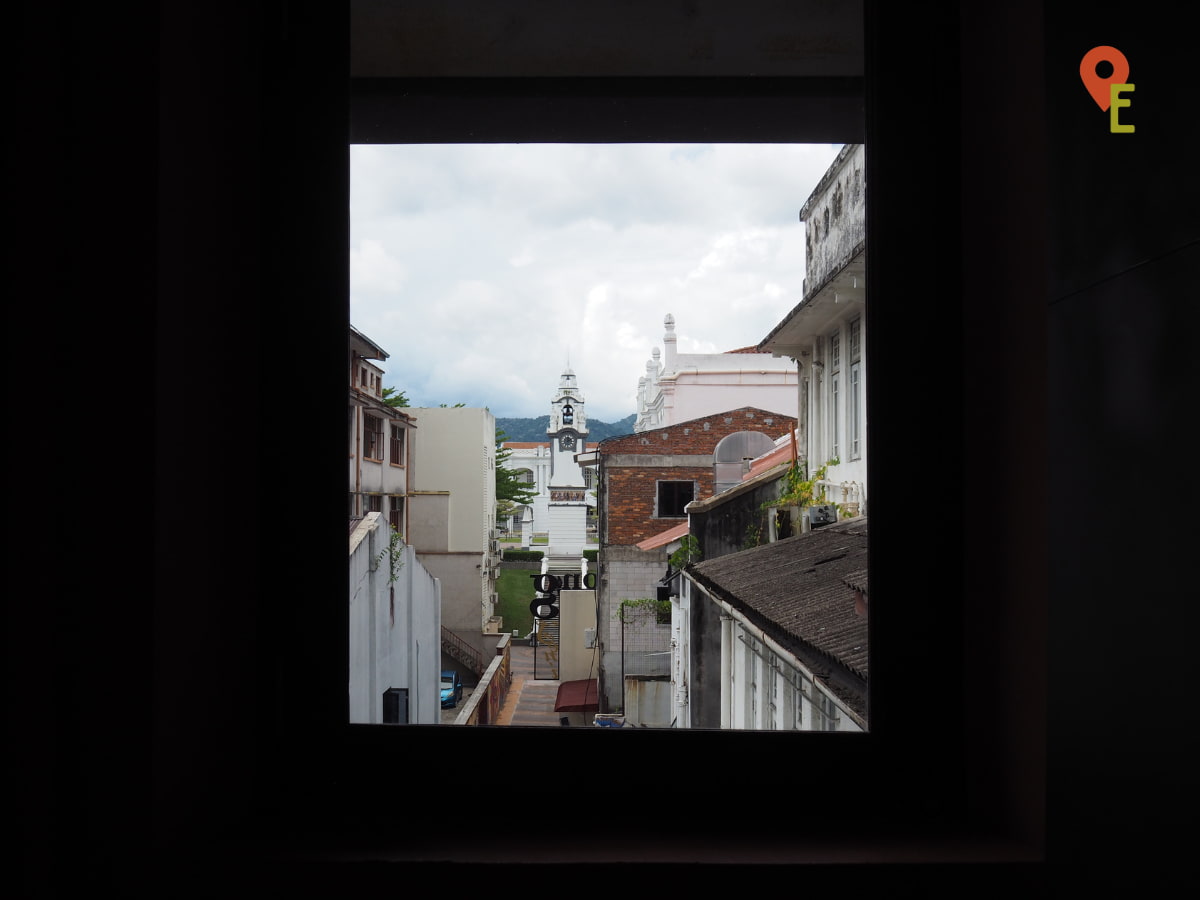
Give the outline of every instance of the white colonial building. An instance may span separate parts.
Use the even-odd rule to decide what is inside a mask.
[[[655,347],[638,384],[635,432],[651,430],[741,407],[754,407],[794,417],[797,412],[797,368],[789,361],[751,347],[720,353],[678,353],[674,315],[667,314],[664,319],[663,350]]]
[[[793,361],[798,366],[799,384],[798,444],[800,456],[812,473],[833,459],[839,462],[828,467],[825,478],[829,500],[849,507],[850,514],[867,514],[866,326],[865,161],[863,144],[846,144],[802,208],[799,216],[806,224],[806,275],[803,298],[757,347]]]

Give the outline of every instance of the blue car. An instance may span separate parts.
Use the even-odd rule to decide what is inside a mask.
[[[454,708],[462,698],[463,685],[456,671],[452,670],[446,670],[441,672],[441,708]]]

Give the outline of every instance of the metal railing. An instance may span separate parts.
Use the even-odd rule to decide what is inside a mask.
[[[479,650],[465,641],[452,631],[442,625],[441,636],[443,649],[448,655],[469,667],[474,674],[481,675],[484,670],[483,657]]]

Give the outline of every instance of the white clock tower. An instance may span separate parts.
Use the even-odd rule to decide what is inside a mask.
[[[551,470],[549,486],[548,556],[581,556],[586,539],[587,503],[584,470],[574,461],[575,454],[584,452],[588,431],[584,399],[578,388],[574,372],[568,367],[561,376],[558,388],[551,402],[550,421],[547,431],[551,446]]]

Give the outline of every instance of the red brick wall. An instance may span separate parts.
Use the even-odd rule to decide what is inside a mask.
[[[696,500],[711,497],[713,492],[713,465],[674,467],[655,465],[665,456],[711,454],[721,438],[742,431],[761,431],[773,439],[785,435],[797,425],[794,418],[751,407],[747,407],[680,423],[662,428],[603,441],[599,446],[602,459],[603,542],[612,545],[633,545],[680,523],[682,518],[658,518],[654,516],[658,480],[693,480],[697,482]],[[608,459],[615,455],[644,457],[644,464],[610,465]]]

